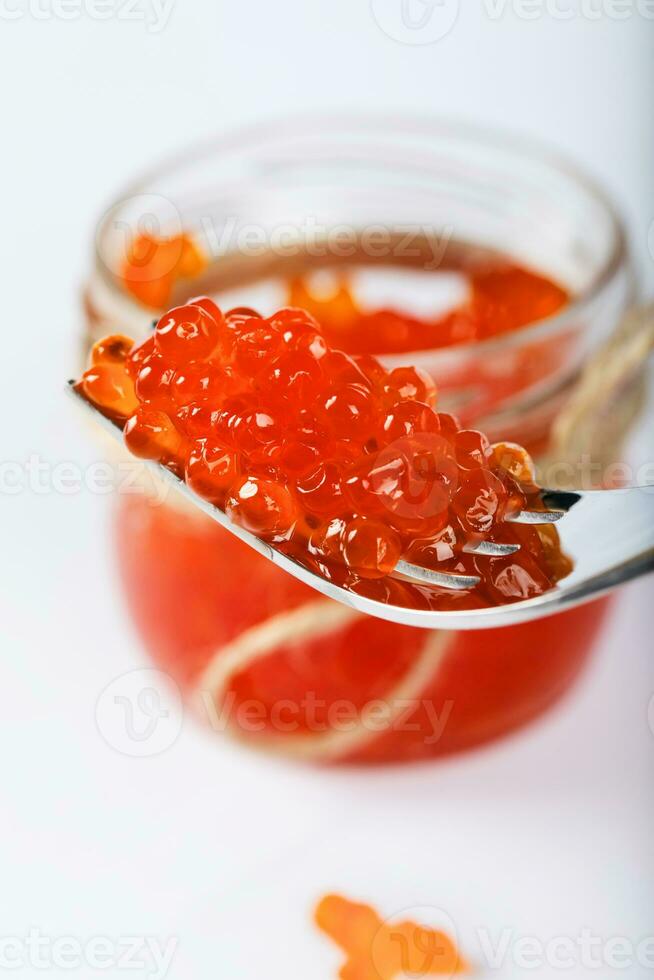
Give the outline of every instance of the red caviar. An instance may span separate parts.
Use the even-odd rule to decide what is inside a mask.
[[[367,311],[360,306],[346,281],[342,280],[332,293],[325,296],[315,294],[307,282],[301,279],[290,281],[288,288],[288,300],[292,305],[308,310],[319,320],[328,341],[350,352],[380,354],[424,350],[480,341],[509,332],[558,313],[569,302],[569,295],[562,287],[535,272],[498,257],[477,267],[462,270],[468,282],[468,296],[460,305],[437,317],[417,317],[392,308],[383,308]],[[427,400],[419,391],[411,397]],[[399,369],[409,372],[415,369]]]
[[[175,285],[179,279],[192,279],[201,273],[206,266],[207,262],[197,245],[188,234],[180,234],[167,239],[145,233],[137,236],[129,245],[120,270],[120,277],[126,289],[142,304],[153,309],[162,309],[170,302]]]
[[[436,975],[450,977],[471,972],[470,966],[458,949],[455,939],[442,930],[436,930],[405,918],[390,922],[383,920],[372,906],[352,901],[339,895],[330,894],[320,900],[314,914],[316,925],[339,946],[346,958],[345,962],[339,973],[342,980],[396,980],[401,976],[424,977]]]
[[[570,570],[553,527],[542,532],[506,523],[506,519],[526,505],[537,506],[531,459],[521,447],[506,443],[493,446],[476,430],[461,429],[453,416],[437,412],[435,385],[420,370],[409,367],[386,371],[371,355],[348,355],[329,346],[312,314],[297,308],[283,309],[267,319],[246,308],[223,313],[207,298],[197,298],[162,315],[149,338],[136,348],[124,337],[111,337],[97,344],[79,387],[92,402],[124,425],[125,443],[135,455],[160,461],[182,473],[195,493],[223,508],[234,521],[334,580],[363,594],[378,595],[379,589],[372,580],[388,577],[402,556],[431,568],[477,574],[482,582],[473,592],[459,594],[420,585],[407,590],[414,605],[439,608],[496,604],[543,593]],[[522,550],[504,559],[470,555],[464,547],[481,538],[519,543]]]

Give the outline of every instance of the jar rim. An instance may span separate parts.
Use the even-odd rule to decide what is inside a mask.
[[[387,138],[394,133],[432,138],[454,139],[509,153],[515,158],[534,162],[571,181],[600,208],[608,222],[611,244],[608,253],[588,284],[575,293],[561,311],[506,334],[431,350],[432,355],[440,352],[448,358],[470,352],[494,354],[530,342],[549,338],[567,329],[571,322],[577,322],[630,261],[626,230],[617,206],[602,185],[560,151],[532,136],[481,124],[444,117],[414,113],[403,115],[367,111],[365,112],[284,114],[265,121],[241,125],[209,138],[192,142],[166,157],[125,186],[106,209],[95,238],[95,266],[111,290],[119,291],[114,277],[109,276],[100,255],[100,243],[108,216],[125,200],[150,191],[152,184],[186,164],[190,158],[204,157],[222,152],[242,151],[271,142],[282,144],[286,140],[318,133],[325,135],[352,132],[358,135],[379,133]],[[423,350],[402,352],[402,360],[426,354]]]

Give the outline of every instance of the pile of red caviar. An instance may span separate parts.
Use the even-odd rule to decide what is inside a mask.
[[[546,277],[502,258],[461,270],[468,283],[468,298],[458,306],[437,317],[416,317],[392,308],[381,308],[371,311],[363,310],[345,279],[332,292],[324,296],[316,294],[304,279],[296,279],[288,284],[288,303],[310,311],[319,321],[324,334],[330,343],[349,352],[384,354],[433,349],[481,341],[510,332],[558,313],[566,306],[570,298],[564,289]]]
[[[543,593],[570,570],[552,526],[530,527],[505,522],[532,501],[537,492],[530,457],[521,447],[505,443],[493,445],[478,431],[461,429],[453,416],[435,411],[436,389],[430,377],[412,366],[387,371],[369,354],[351,356],[329,346],[316,320],[305,310],[286,307],[267,319],[244,307],[223,314],[212,300],[201,296],[162,315],[149,339],[138,345],[118,334],[97,343],[79,387],[87,399],[123,426],[125,443],[135,456],[158,461],[176,471],[197,494],[224,509],[231,519],[321,574],[350,589],[377,598],[428,608],[474,607],[513,601]],[[481,585],[465,593],[407,584],[389,576],[400,557],[427,567],[480,575]],[[465,545],[480,539],[519,543],[522,549],[511,557],[491,558],[466,554]]]

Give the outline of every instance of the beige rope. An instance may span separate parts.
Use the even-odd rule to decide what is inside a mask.
[[[583,459],[592,461],[596,468],[605,467],[620,460],[620,451],[628,432],[642,410],[646,394],[646,363],[649,355],[654,349],[654,303],[628,311],[612,335],[591,358],[583,370],[576,388],[555,421],[552,430],[552,449],[546,459],[540,461],[540,471],[553,470],[558,464],[558,472],[565,476],[559,482],[574,486],[581,474],[572,472]],[[590,481],[583,478],[575,485],[584,486]],[[567,471],[562,464],[569,463]]]

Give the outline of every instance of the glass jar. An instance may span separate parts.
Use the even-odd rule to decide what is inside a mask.
[[[253,306],[265,314],[284,303],[284,283],[293,276],[353,274],[366,284],[370,302],[433,304],[455,295],[468,262],[499,253],[558,282],[572,297],[561,313],[507,334],[476,343],[381,356],[387,366],[412,362],[432,373],[440,388],[439,406],[496,438],[516,440],[537,452],[551,451],[550,430],[589,357],[610,334],[635,291],[622,228],[610,203],[584,177],[540,148],[460,126],[418,120],[314,119],[256,128],[191,150],[127,190],[106,213],[98,227],[93,269],[84,296],[89,341],[116,330],[141,339],[157,314],[128,295],[120,275],[121,263],[135,236],[145,231],[165,239],[189,233],[210,261],[201,275],[174,283],[169,306],[207,292],[223,307]],[[475,745],[520,726],[552,703],[570,686],[588,657],[608,605],[606,600],[532,624],[478,633],[431,633],[363,617],[313,593],[182,502],[129,495],[119,500],[117,531],[119,557],[130,608],[155,661],[181,683],[205,720],[253,744],[324,761],[389,761],[429,758]],[[623,404],[636,394],[621,393]]]

